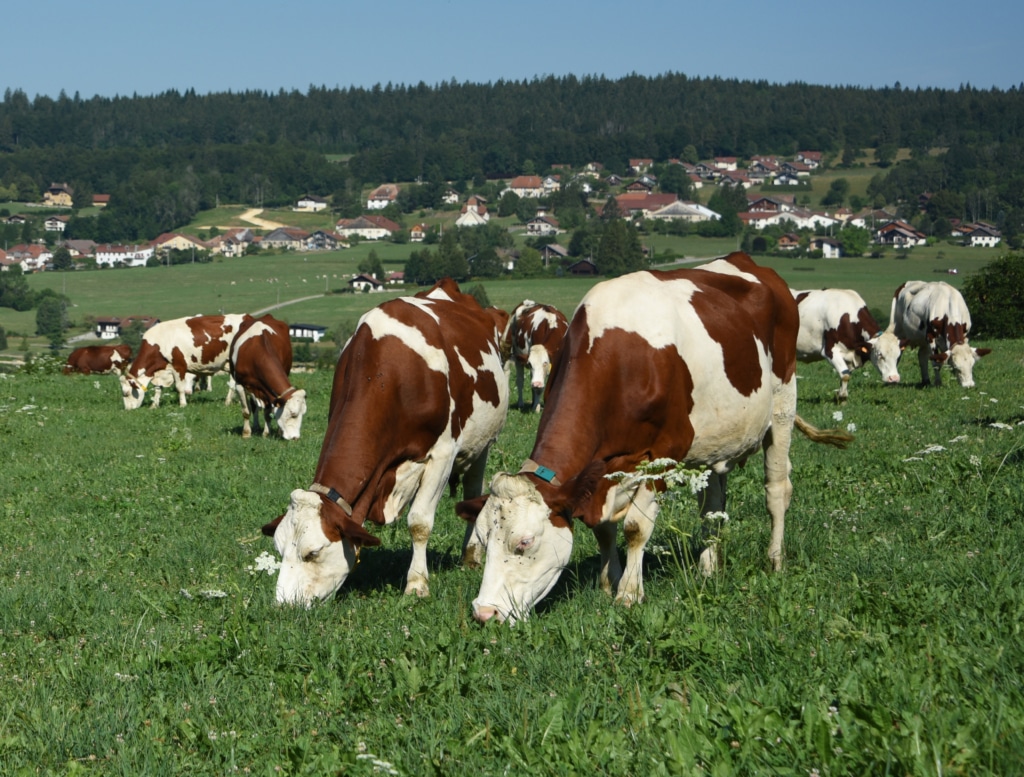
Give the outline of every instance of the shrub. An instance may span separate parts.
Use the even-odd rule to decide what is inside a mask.
[[[967,279],[963,288],[963,295],[972,316],[972,334],[986,338],[1001,339],[1021,337],[1024,333],[1024,254],[1011,254],[1003,256],[986,266],[977,274]]]

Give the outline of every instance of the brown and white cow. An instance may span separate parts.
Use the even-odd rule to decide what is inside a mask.
[[[276,592],[278,602],[308,605],[337,591],[355,566],[361,546],[380,544],[364,527],[366,521],[390,525],[406,510],[414,550],[404,592],[424,596],[429,593],[426,548],[437,506],[446,486],[454,488],[461,477],[465,496],[481,494],[488,449],[501,430],[507,415],[508,391],[500,356],[500,333],[493,318],[470,296],[461,293],[456,282],[446,278],[427,292],[388,301],[364,314],[341,354],[335,371],[327,429],[311,487],[292,491],[287,513],[263,527],[264,533],[272,536],[282,559]],[[467,530],[467,551],[473,555],[472,536]]]
[[[511,359],[515,366],[518,397],[517,409],[523,410],[524,369],[529,368],[531,375],[532,398],[531,409],[539,413],[544,388],[553,362],[560,352],[568,325],[566,316],[552,306],[537,303],[531,300],[525,300],[511,313],[504,335],[509,344]]]
[[[94,345],[77,348],[69,355],[63,370],[64,374],[80,373],[85,375],[98,374],[120,374],[129,364],[131,360],[131,349],[129,345],[122,344],[118,345]]]
[[[121,380],[124,405],[128,410],[140,407],[150,386],[155,386],[152,407],[158,407],[160,398],[159,388],[174,385],[178,393],[180,406],[184,407],[192,390],[192,376],[210,376],[227,370],[231,344],[242,322],[243,314],[204,316],[200,315],[157,323],[146,331],[138,353]],[[228,402],[234,390],[233,385],[229,385]]]
[[[967,336],[971,328],[971,317],[965,301],[959,291],[945,282],[908,281],[897,288],[892,301],[889,325],[876,343],[872,357],[886,381],[890,383],[899,382],[898,362],[904,348],[917,346],[922,385],[929,385],[928,361],[934,365],[935,385],[941,387],[941,366],[948,362],[961,386],[966,389],[974,386],[973,365],[982,357],[991,352],[988,348],[974,348],[969,345]]]
[[[275,418],[282,437],[287,440],[300,438],[303,417],[306,411],[306,392],[292,386],[289,376],[292,363],[292,347],[287,324],[267,314],[257,319],[246,314],[232,343],[229,362],[231,376],[235,383],[243,413],[243,438],[251,437],[250,419],[255,404],[256,412],[262,407],[264,418],[262,436],[269,436],[271,414]]]
[[[782,565],[784,520],[791,494],[789,450],[793,426],[830,442],[842,443],[796,418],[795,346],[799,323],[796,303],[784,281],[773,271],[755,265],[746,254],[735,253],[696,269],[637,272],[598,284],[585,295],[572,318],[561,358],[555,365],[533,451],[517,474],[496,474],[487,496],[458,503],[456,512],[473,522],[487,552],[482,583],[472,608],[477,621],[521,619],[549,591],[568,562],[573,543],[572,520],[578,517],[594,531],[601,551],[601,587],[627,604],[643,598],[642,557],[657,515],[656,484],[636,479],[615,482],[606,475],[634,472],[642,462],[670,459],[691,467],[712,469],[701,500],[701,515],[724,511],[727,472],[763,447],[765,492],[772,525],[767,557],[776,570]],[[615,545],[618,523],[623,522],[627,548],[625,569],[621,568]],[[718,565],[713,546],[700,554],[701,569],[710,574]]]
[[[829,289],[793,291],[799,310],[800,328],[797,340],[797,360],[806,363],[827,360],[835,370],[841,381],[837,396],[840,401],[847,401],[851,371],[861,366],[872,350],[873,345],[882,331],[871,315],[863,298],[852,289]]]

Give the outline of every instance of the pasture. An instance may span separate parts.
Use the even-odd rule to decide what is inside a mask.
[[[174,402],[126,413],[113,376],[0,375],[0,502],[5,520],[0,559],[0,771],[4,774],[709,774],[1010,774],[1024,771],[1024,586],[1022,345],[1020,340],[985,343],[995,350],[975,368],[979,388],[916,389],[912,357],[902,364],[905,384],[885,387],[870,366],[854,373],[849,405],[834,405],[835,374],[825,364],[799,365],[800,413],[817,426],[855,426],[857,440],[846,452],[815,446],[797,434],[792,451],[794,496],[787,523],[785,571],[769,573],[760,456],[732,475],[723,572],[704,581],[687,559],[688,537],[698,529],[692,497],[684,494],[661,513],[646,562],[646,602],[630,609],[614,605],[597,587],[597,545],[581,525],[570,566],[533,618],[512,628],[473,623],[469,610],[482,573],[457,565],[463,530],[446,496],[430,544],[431,598],[401,596],[411,545],[404,525],[373,529],[384,544],[363,552],[361,564],[335,598],[307,610],[276,606],[273,577],[257,568],[256,558],[274,549],[258,528],[285,510],[290,490],[309,485],[325,428],[331,374],[295,373],[293,382],[310,396],[300,441],[240,437],[240,410],[223,406],[223,380],[181,410]],[[489,471],[515,470],[530,451],[538,417],[513,412],[491,455]]]

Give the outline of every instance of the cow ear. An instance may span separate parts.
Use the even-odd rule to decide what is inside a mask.
[[[993,349],[987,348],[975,348],[975,353],[978,357],[982,357],[987,355],[991,353]]]
[[[332,516],[326,519],[322,519],[321,526],[325,536],[332,542],[338,542],[345,538],[357,548],[365,546],[369,547],[379,545],[381,540],[368,532],[365,528],[346,517],[338,517]]]
[[[568,519],[579,517],[590,527],[596,526],[601,517],[601,504],[594,497],[603,482],[607,469],[607,463],[603,461],[594,461],[577,476],[571,480],[560,490],[559,497],[552,506],[552,511]]]
[[[282,514],[272,521],[266,524],[262,528],[262,533],[266,536],[273,537],[279,524],[286,515]]]
[[[949,356],[948,352],[943,352],[941,353],[935,354],[930,357],[932,361],[934,361],[940,364],[945,363]]]
[[[475,522],[487,501],[489,495],[485,494],[472,499],[464,500],[456,504],[455,509],[457,515],[464,520],[471,523]]]
[[[908,346],[909,345],[909,341],[905,339],[901,339],[900,341],[899,339],[899,347],[901,351],[905,350]]]

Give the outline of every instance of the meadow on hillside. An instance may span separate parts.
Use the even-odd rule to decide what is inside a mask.
[[[1024,770],[1024,598],[1020,507],[1024,502],[1024,406],[1019,389],[1024,341],[999,341],[975,370],[978,388],[916,389],[913,360],[903,363],[904,384],[885,387],[870,366],[855,373],[846,406],[834,405],[835,375],[823,364],[799,366],[800,412],[815,425],[854,428],[857,440],[846,452],[817,446],[798,436],[792,449],[794,496],[787,523],[785,571],[769,573],[760,456],[731,475],[724,569],[709,581],[698,577],[686,554],[697,523],[691,496],[666,505],[646,559],[646,602],[630,609],[614,605],[597,587],[597,546],[583,526],[563,578],[531,619],[512,628],[474,623],[469,612],[482,573],[458,565],[463,528],[446,496],[430,544],[431,597],[421,600],[401,595],[411,547],[405,525],[371,529],[381,537],[336,597],[307,610],[276,606],[274,581],[256,562],[274,548],[258,528],[285,509],[291,489],[309,485],[326,424],[330,371],[294,374],[311,404],[300,441],[240,437],[240,408],[223,406],[222,383],[181,410],[172,400],[155,410],[123,411],[115,377],[0,375],[0,500],[6,521],[0,557],[0,772],[7,774],[587,774],[1013,774]],[[491,454],[489,471],[515,470],[531,448],[538,417],[513,412]]]

